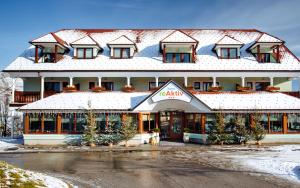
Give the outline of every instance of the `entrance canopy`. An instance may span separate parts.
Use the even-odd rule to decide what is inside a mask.
[[[236,92],[202,93],[192,94],[173,81],[169,81],[158,90],[152,93],[148,92],[135,92],[129,93],[117,91],[97,93],[91,92],[85,92],[63,93],[54,95],[26,105],[18,109],[23,112],[34,113],[77,113],[84,112],[88,107],[89,102],[96,113],[97,112],[108,112],[112,111],[117,112],[148,112],[171,111],[183,111],[193,113],[210,113],[218,111],[229,112],[249,112],[253,111],[274,112],[295,112],[300,113],[300,99],[280,93],[260,92],[244,92],[246,93]]]

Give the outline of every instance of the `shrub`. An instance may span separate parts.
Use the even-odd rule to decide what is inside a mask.
[[[191,131],[191,129],[186,127],[185,129],[184,127],[184,132],[186,133],[190,133]]]

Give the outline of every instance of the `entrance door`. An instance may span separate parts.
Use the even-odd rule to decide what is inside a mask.
[[[182,112],[172,111],[170,112],[160,112],[160,123],[161,139],[164,140],[177,140],[182,139],[183,118],[183,114]]]

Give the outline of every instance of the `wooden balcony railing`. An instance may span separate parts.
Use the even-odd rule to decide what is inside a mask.
[[[15,91],[15,98],[14,103],[29,103],[34,102],[38,100],[40,100],[40,92],[24,91]],[[52,95],[56,93],[52,91],[45,91],[44,93],[44,97],[47,97]]]

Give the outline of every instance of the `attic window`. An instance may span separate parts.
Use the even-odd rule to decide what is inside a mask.
[[[113,58],[124,59],[130,58],[130,48],[113,48]]]
[[[93,57],[93,48],[77,48],[77,58],[80,59],[92,59]]]
[[[238,57],[238,49],[236,48],[221,48],[221,58],[224,59],[237,59]]]

